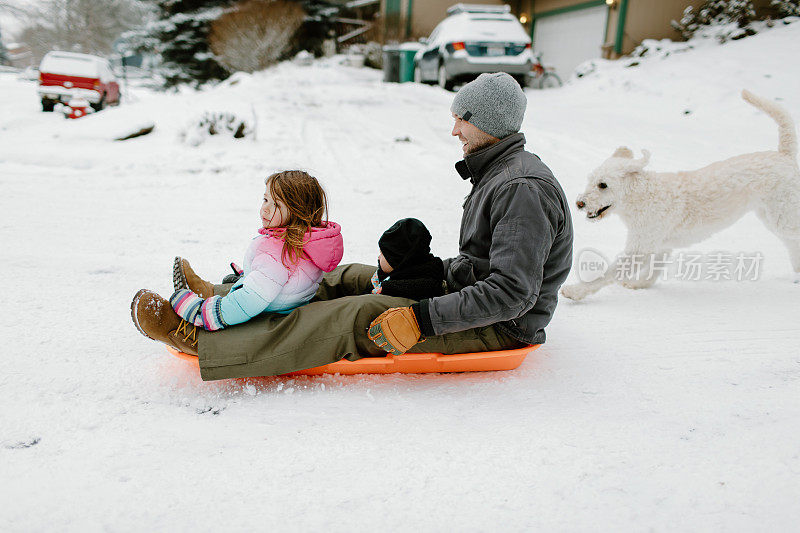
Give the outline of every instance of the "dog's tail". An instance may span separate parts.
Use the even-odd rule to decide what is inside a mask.
[[[797,153],[797,136],[794,123],[791,117],[786,109],[779,105],[769,100],[755,95],[747,90],[743,90],[742,95],[743,99],[755,107],[761,110],[767,114],[777,122],[779,129],[779,138],[778,151],[789,156],[796,157]]]

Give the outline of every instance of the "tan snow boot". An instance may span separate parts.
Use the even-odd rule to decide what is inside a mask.
[[[192,355],[198,355],[197,340],[197,327],[183,320],[172,308],[169,301],[149,290],[143,289],[136,293],[131,304],[131,318],[138,331],[148,338],[164,343],[182,352]]]
[[[174,290],[184,289],[188,289],[202,298],[208,298],[214,295],[213,290],[213,284],[202,279],[193,271],[188,261],[180,257],[175,257],[173,267],[173,280]]]

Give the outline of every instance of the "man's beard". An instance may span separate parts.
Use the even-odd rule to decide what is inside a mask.
[[[464,155],[468,155],[475,152],[494,144],[494,140],[490,138],[483,138],[477,140],[473,142],[468,142],[466,151]]]

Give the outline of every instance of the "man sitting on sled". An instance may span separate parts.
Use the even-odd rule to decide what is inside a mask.
[[[464,159],[455,164],[458,174],[472,183],[472,189],[464,204],[458,256],[443,262],[447,294],[419,301],[372,293],[374,266],[356,264],[342,265],[325,275],[313,300],[288,314],[266,313],[240,325],[217,331],[206,331],[182,320],[172,309],[170,302],[149,291],[134,301],[133,320],[140,331],[183,352],[199,356],[200,376],[205,380],[274,375],[325,365],[339,360],[411,352],[462,353],[511,349],[545,342],[545,328],[555,311],[558,291],[571,267],[573,232],[567,199],[558,181],[537,156],[524,150],[525,139],[520,130],[527,99],[513,77],[503,73],[481,75],[456,93],[451,109],[455,123],[452,132],[462,143]],[[212,285],[201,280],[183,263],[189,288],[199,294],[193,285],[212,287],[214,295],[225,295],[232,284]]]

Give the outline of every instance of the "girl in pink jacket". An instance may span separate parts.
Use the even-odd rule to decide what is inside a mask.
[[[266,179],[266,187],[260,211],[262,225],[245,254],[242,275],[226,296],[214,296],[204,299],[188,289],[177,290],[170,299],[173,309],[185,320],[210,331],[245,322],[264,312],[288,313],[312,299],[325,272],[330,272],[339,264],[343,255],[343,243],[339,225],[326,220],[327,204],[324,191],[316,179],[305,172],[294,170],[273,174]]]

